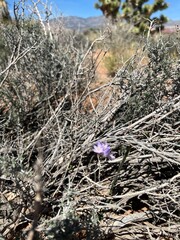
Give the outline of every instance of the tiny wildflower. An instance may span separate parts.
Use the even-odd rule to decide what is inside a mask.
[[[105,157],[109,158],[111,160],[115,159],[114,155],[111,153],[111,151],[110,147],[107,143],[99,141],[93,146],[93,151],[98,154],[103,155]]]

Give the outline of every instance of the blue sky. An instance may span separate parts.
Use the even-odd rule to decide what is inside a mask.
[[[101,11],[94,8],[94,4],[99,1],[95,0],[48,0],[49,4],[51,4],[53,7],[55,14],[59,15],[61,12],[63,16],[74,16],[85,17],[98,16],[102,15]],[[165,15],[170,19],[175,20],[180,20],[180,0],[167,0],[165,1],[169,4],[169,8],[156,14],[157,16],[163,13]],[[9,8],[12,12],[13,4],[14,0],[7,0],[9,7]],[[150,4],[155,1],[153,0],[149,0],[148,4]],[[47,0],[41,0],[45,2]],[[17,2],[17,0],[14,1]]]

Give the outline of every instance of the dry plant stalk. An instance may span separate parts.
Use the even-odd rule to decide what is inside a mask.
[[[34,168],[35,172],[34,183],[34,189],[35,193],[34,204],[33,208],[34,210],[33,216],[32,229],[29,231],[27,239],[30,240],[38,239],[37,238],[37,233],[36,229],[38,225],[38,223],[41,213],[42,209],[43,193],[43,185],[42,176],[43,168],[42,170],[43,164],[43,158],[44,160],[43,153],[43,149],[42,144],[40,139],[39,138],[36,145],[37,147],[38,153],[36,162]]]

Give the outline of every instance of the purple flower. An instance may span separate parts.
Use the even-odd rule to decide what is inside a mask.
[[[104,142],[98,141],[93,147],[93,151],[98,154],[103,155],[105,157],[109,158],[111,160],[115,159],[115,158],[111,152],[110,146],[106,143]]]

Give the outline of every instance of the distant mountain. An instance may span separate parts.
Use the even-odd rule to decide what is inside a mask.
[[[92,17],[84,18],[73,16],[70,16],[66,17],[60,17],[56,19],[50,20],[54,22],[59,21],[63,23],[65,27],[69,29],[82,30],[93,28],[99,28],[104,26],[106,22],[106,18],[104,16]],[[175,30],[178,25],[180,28],[180,20],[175,20],[177,21],[170,20],[169,22],[165,24],[165,28],[173,30],[173,29]]]
[[[165,24],[165,27],[164,32],[168,33],[172,33],[180,30],[180,20],[171,20]]]
[[[51,20],[54,21],[59,21],[63,23],[65,27],[69,29],[73,29],[78,30],[76,29],[83,30],[93,28],[97,28],[101,27],[105,24],[106,20],[104,16],[92,17],[84,18],[73,16],[70,16],[66,17],[60,17],[56,19]]]
[[[164,25],[167,27],[174,27],[179,26],[180,28],[180,20],[170,20]]]

